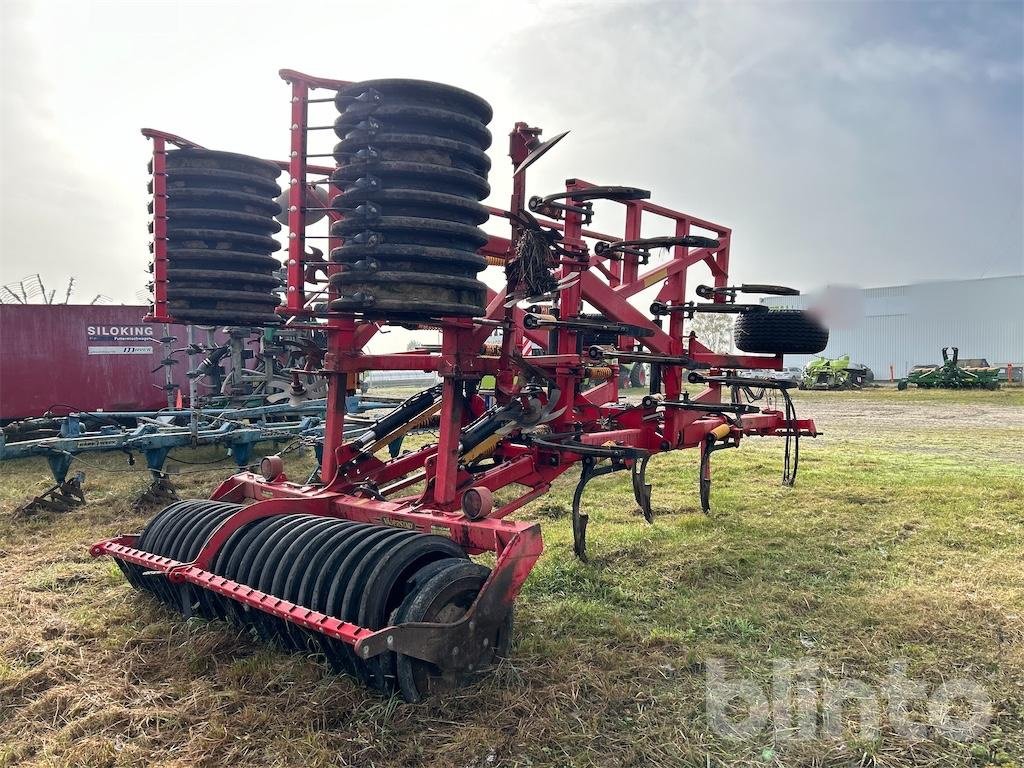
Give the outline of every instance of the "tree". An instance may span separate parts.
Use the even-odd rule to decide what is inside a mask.
[[[733,350],[733,316],[726,314],[705,314],[697,313],[690,324],[690,329],[696,333],[698,340],[712,351],[721,354],[730,354]]]

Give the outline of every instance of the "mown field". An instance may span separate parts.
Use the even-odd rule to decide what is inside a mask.
[[[489,679],[447,698],[415,706],[381,698],[327,672],[318,660],[280,653],[220,624],[181,620],[153,600],[130,589],[111,561],[90,559],[86,547],[99,538],[140,528],[154,510],[132,511],[130,502],[146,482],[120,455],[87,459],[88,506],[69,514],[19,518],[10,513],[27,496],[45,488],[45,464],[31,460],[0,466],[0,766],[894,766],[1022,766],[1024,751],[1024,394],[1019,390],[977,393],[870,391],[856,394],[798,393],[798,405],[826,434],[803,442],[797,487],[781,486],[781,440],[746,440],[740,450],[716,453],[712,515],[699,512],[695,452],[677,452],[651,460],[656,523],[649,527],[635,509],[627,474],[598,479],[588,490],[590,564],[572,558],[569,508],[575,472],[522,515],[542,522],[547,548],[518,602],[514,652]],[[849,711],[786,729],[778,710],[764,727],[737,740],[723,732],[705,706],[708,681],[720,666],[768,699],[774,667],[788,663],[819,668],[802,684],[812,703],[852,678],[864,696],[881,701],[880,732],[866,734]],[[991,706],[991,717],[981,734],[962,743],[930,730],[912,734],[888,717],[881,691],[895,664],[929,696],[952,679],[972,680]],[[182,495],[204,495],[229,468],[179,465]],[[910,706],[910,719],[929,722],[928,704],[923,698]],[[310,457],[290,454],[288,466],[298,474],[309,467]],[[186,461],[209,460],[217,455],[182,453]]]

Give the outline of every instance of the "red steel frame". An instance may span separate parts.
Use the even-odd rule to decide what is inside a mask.
[[[320,486],[293,483],[282,473],[269,477],[245,471],[223,482],[211,496],[219,501],[252,502],[213,533],[193,563],[177,563],[134,548],[138,536],[122,536],[93,545],[93,556],[108,554],[177,582],[199,586],[349,644],[364,658],[393,649],[453,669],[459,665],[426,647],[432,637],[454,645],[473,632],[474,620],[494,625],[515,598],[543,548],[538,524],[507,520],[510,514],[547,491],[553,480],[581,461],[583,455],[539,446],[513,432],[495,446],[493,466],[477,471],[459,462],[460,429],[472,418],[463,413],[462,382],[494,374],[499,404],[517,397],[515,352],[526,337],[547,348],[549,334],[523,328],[524,311],[506,304],[506,291],[490,292],[483,318],[441,320],[442,351],[375,354],[362,352],[381,324],[339,313],[325,313],[317,327],[326,332],[327,348],[322,374],[328,378],[329,394]],[[374,631],[358,627],[217,576],[209,570],[217,552],[233,531],[261,517],[302,512],[407,528],[451,537],[471,554],[493,551],[498,556],[492,573],[466,618],[453,625],[407,625]],[[559,296],[560,318],[576,317],[588,303],[610,319],[647,329],[652,334],[639,340],[620,336],[618,348],[631,349],[638,342],[655,354],[689,358],[712,374],[741,368],[781,369],[782,357],[716,355],[686,331],[684,312],[672,312],[664,330],[628,301],[643,290],[661,284],[656,298],[670,306],[684,304],[690,268],[707,266],[716,288],[728,285],[730,229],[644,200],[625,202],[625,229],[621,238],[587,229],[579,212],[565,211],[563,219],[540,218],[542,225],[563,231],[563,247],[577,258],[562,257],[558,278],[579,274],[579,281],[565,280]],[[812,420],[787,421],[778,409],[740,415],[731,424],[722,416],[666,406],[662,410],[618,403],[617,365],[610,379],[585,389],[582,385],[590,362],[578,349],[575,331],[558,327],[556,350],[528,358],[530,365],[546,372],[560,394],[550,428],[555,434],[580,429],[580,442],[592,446],[618,445],[656,452],[702,446],[709,433],[725,426],[734,442],[747,435],[817,434]],[[342,438],[346,377],[353,373],[380,369],[437,371],[443,381],[439,442],[386,462],[364,454]],[[309,104],[334,100],[310,98],[312,90],[336,90],[347,83],[284,70],[280,74],[291,87],[289,160],[277,163],[290,177],[286,302],[279,310],[293,324],[314,319],[305,285],[324,284],[334,266],[307,263],[304,209],[310,176],[329,176],[334,168],[308,164],[309,115]],[[638,256],[626,252],[618,262],[593,254],[587,242],[637,239],[651,215],[671,221],[675,235],[688,235],[694,227],[714,234],[718,248],[673,247],[669,260],[642,271]],[[143,133],[153,141],[153,191],[154,321],[175,322],[166,312],[166,214],[165,155],[167,144],[197,146],[177,136],[147,129]],[[525,490],[493,508],[483,519],[471,520],[461,512],[462,495],[471,488],[497,491],[515,484]],[[510,158],[517,167],[537,144],[538,130],[518,122],[510,135]],[[677,401],[683,391],[684,366],[661,364],[665,400]],[[497,264],[509,258],[518,234],[514,223],[508,238],[493,236],[481,251]],[[514,175],[510,210],[525,209],[526,173]],[[477,353],[496,326],[503,329],[501,353],[494,357]],[[712,384],[690,399],[697,403],[721,403],[721,385]],[[593,185],[578,178],[566,182],[568,197]],[[493,217],[511,220],[509,211],[490,208]],[[424,489],[416,494],[405,490],[421,481]]]

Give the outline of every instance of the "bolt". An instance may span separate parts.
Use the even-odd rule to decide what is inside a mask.
[[[471,620],[468,626],[471,631],[475,630],[475,620]]]
[[[289,265],[295,265],[298,263],[297,260],[293,259],[290,259],[288,262]]]
[[[489,639],[485,637],[485,638],[482,639],[482,646],[486,648],[489,644]]]
[[[389,648],[393,648],[394,646],[394,640],[393,636],[387,636],[386,641],[386,643]]]
[[[453,656],[457,656],[459,654],[460,650],[458,646],[454,646],[452,650],[452,654]]]
[[[291,129],[293,130],[297,130],[298,128],[298,124],[294,123],[291,125]]]
[[[296,291],[296,287],[294,286],[290,286],[288,290],[290,291],[288,292],[294,292]]]
[[[369,647],[364,646],[362,650],[362,655],[365,657],[369,657],[370,650]]]
[[[298,207],[293,205],[289,207],[289,211],[293,212],[298,210]]]
[[[293,232],[289,234],[289,238],[292,239],[296,239],[297,237],[297,233]]]
[[[298,184],[297,179],[293,178],[290,178],[290,184],[293,185]]]
[[[290,157],[296,157],[298,156],[298,152],[294,150],[292,150],[290,154]]]

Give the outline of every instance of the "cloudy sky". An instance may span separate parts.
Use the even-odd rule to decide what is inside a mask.
[[[1018,2],[754,2],[439,2],[89,2],[2,0],[2,222],[0,226],[0,284],[40,271],[50,285],[75,275],[79,300],[99,293],[130,304],[145,281],[147,144],[138,131],[143,126],[163,128],[210,147],[283,158],[287,145],[287,89],[276,73],[282,67],[347,80],[394,76],[440,80],[478,92],[495,106],[491,205],[504,205],[509,191],[505,136],[516,119],[542,126],[548,135],[571,128],[572,134],[531,173],[531,194],[554,192],[566,177],[651,188],[657,201],[733,227],[733,273],[737,280],[788,283],[809,289],[831,282],[875,286],[927,279],[983,277],[1024,272],[1023,3]]]

